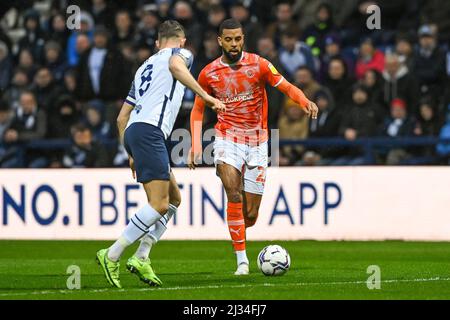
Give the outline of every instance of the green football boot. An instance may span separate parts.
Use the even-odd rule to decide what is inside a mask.
[[[151,286],[162,286],[162,281],[157,277],[152,268],[151,263],[149,258],[143,261],[136,257],[137,256],[133,256],[128,259],[126,266],[128,270],[132,273],[136,274],[140,279],[142,281],[146,283]]]
[[[108,282],[113,286],[118,288],[122,288],[119,277],[119,272],[120,263],[118,262],[114,262],[109,259],[107,255],[108,251],[108,249],[102,249],[97,252],[96,257],[97,263],[101,266],[104,273]]]

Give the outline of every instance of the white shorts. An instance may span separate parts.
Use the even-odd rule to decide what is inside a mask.
[[[253,146],[237,143],[231,141],[216,137],[213,148],[214,152],[214,163],[217,168],[217,164],[228,164],[240,171],[243,176],[244,191],[250,193],[262,195],[264,190],[264,186],[266,177],[266,171],[268,164],[268,146],[267,141],[257,146]]]

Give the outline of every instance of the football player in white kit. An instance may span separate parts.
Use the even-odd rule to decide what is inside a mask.
[[[96,258],[110,284],[121,289],[119,274],[119,260],[125,249],[141,238],[141,243],[137,251],[127,262],[127,269],[137,274],[140,279],[150,285],[161,286],[161,281],[153,272],[148,255],[151,245],[159,239],[166,228],[166,224],[175,213],[181,200],[180,192],[170,167],[169,157],[165,142],[172,130],[182,101],[186,85],[216,111],[224,111],[225,107],[223,103],[207,94],[191,75],[189,70],[193,61],[192,52],[183,48],[186,40],[183,28],[177,21],[169,20],[160,25],[157,44],[159,51],[144,62],[137,71],[129,93],[123,105],[117,120],[120,139],[128,153],[133,177],[144,186],[148,202],[132,218],[120,237],[110,248],[98,250]]]

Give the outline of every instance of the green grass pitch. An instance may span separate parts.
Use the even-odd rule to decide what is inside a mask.
[[[216,299],[430,299],[450,299],[450,243],[412,242],[389,241],[383,242],[331,242],[299,241],[249,242],[248,253],[251,260],[251,275],[244,277],[234,277],[235,262],[230,243],[226,241],[161,241],[154,249],[151,256],[154,268],[164,283],[162,288],[150,288],[124,269],[126,260],[134,251],[135,246],[126,251],[121,263],[121,279],[124,289],[111,288],[95,262],[95,254],[97,250],[108,246],[112,242],[94,241],[0,241],[0,299]],[[292,261],[291,269],[286,275],[279,277],[266,277],[257,270],[256,259],[259,250],[271,243],[281,244],[289,251]],[[70,275],[65,272],[70,265],[78,265],[81,270],[81,290],[68,290],[65,283]],[[368,290],[366,282],[369,276],[366,269],[371,265],[378,265],[381,270],[381,289]]]

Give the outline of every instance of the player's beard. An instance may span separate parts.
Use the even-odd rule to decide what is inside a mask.
[[[242,55],[242,51],[241,49],[237,55],[233,55],[229,52],[225,51],[222,47],[222,52],[223,54],[231,64],[235,63],[235,62],[239,61]]]

